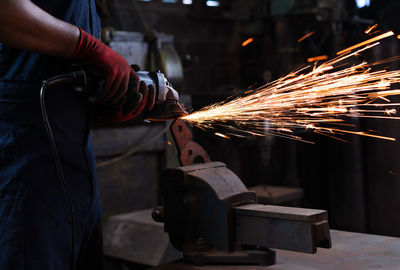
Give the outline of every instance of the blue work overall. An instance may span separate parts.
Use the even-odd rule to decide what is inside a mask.
[[[52,76],[65,73],[71,63],[65,59],[19,50],[0,44],[0,270],[70,270],[72,253],[72,235],[71,216],[68,203],[58,180],[56,167],[41,116],[39,97],[41,81]],[[61,163],[76,214],[76,236],[75,247],[76,269],[98,270],[102,268],[102,246],[101,213],[93,153],[89,136],[89,103],[66,86],[48,88],[46,99],[47,108],[57,147],[61,157]],[[98,37],[100,30],[100,23],[94,0],[31,0],[37,5],[57,18],[82,28]]]

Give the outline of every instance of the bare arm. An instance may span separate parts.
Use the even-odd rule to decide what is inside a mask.
[[[79,38],[80,32],[77,27],[58,19],[47,13],[34,4],[29,0],[0,0],[0,42],[9,46],[25,50],[33,51],[56,56],[67,57],[71,56],[75,48]]]
[[[139,93],[139,78],[123,57],[83,30],[77,27],[56,18],[41,9],[29,0],[0,0],[0,42],[9,46],[25,50],[37,52],[49,55],[69,58],[70,57],[81,63],[90,70],[106,79],[106,83],[99,93],[96,102],[101,103],[114,105],[124,98],[131,80],[130,91]],[[138,108],[141,108],[139,113],[143,110],[144,106],[138,106],[148,101],[142,98],[137,101]],[[114,118],[118,121],[125,121],[125,114]],[[138,115],[128,112],[133,117]]]

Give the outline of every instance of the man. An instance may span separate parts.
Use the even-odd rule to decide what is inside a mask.
[[[100,32],[100,23],[94,0],[0,0],[0,269],[5,270],[38,269],[42,270],[87,269],[93,270],[102,268],[102,246],[101,211],[95,169],[88,128],[89,102],[66,86],[49,89],[46,98],[47,108],[57,147],[59,152],[67,190],[71,194],[72,204],[69,204],[57,177],[56,166],[42,120],[39,102],[39,92],[42,80],[66,72],[71,64],[77,62],[82,64],[96,74],[101,75],[106,81],[97,98],[97,104],[121,104],[126,96],[129,81],[131,80],[130,91],[139,91],[139,80],[136,74],[122,57],[97,40]],[[142,111],[147,101],[144,95],[129,115],[119,115],[117,120],[131,119]],[[75,223],[69,209],[73,205]],[[146,93],[146,87],[141,85],[142,92]]]

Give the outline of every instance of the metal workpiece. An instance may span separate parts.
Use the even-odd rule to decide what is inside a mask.
[[[322,210],[316,210],[268,205],[256,204],[249,204],[241,206],[234,207],[236,228],[236,240],[238,243],[256,246],[268,247],[307,253],[316,253],[318,247],[331,248],[331,241],[330,237],[327,212]]]
[[[183,120],[177,119],[171,126],[171,133],[178,151],[178,160],[182,166],[187,166],[195,164],[212,162],[208,154],[204,149],[204,148],[192,140],[193,136],[189,129]]]

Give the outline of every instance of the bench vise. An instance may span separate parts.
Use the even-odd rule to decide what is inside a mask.
[[[170,241],[175,248],[181,251],[186,259],[198,265],[207,264],[247,264],[270,265],[275,264],[276,259],[275,251],[268,248],[275,248],[307,253],[316,253],[317,247],[330,248],[331,244],[327,212],[322,210],[317,210],[267,205],[257,204],[255,193],[248,190],[239,178],[221,162],[209,162],[210,158],[201,146],[191,141],[192,136],[183,121],[177,120],[171,128],[174,139],[177,146],[182,167],[167,169],[163,174],[161,180],[161,188],[163,199],[163,206],[153,210],[153,217],[156,221],[164,222],[164,229],[169,235]],[[194,164],[194,160],[201,160],[206,163]]]

